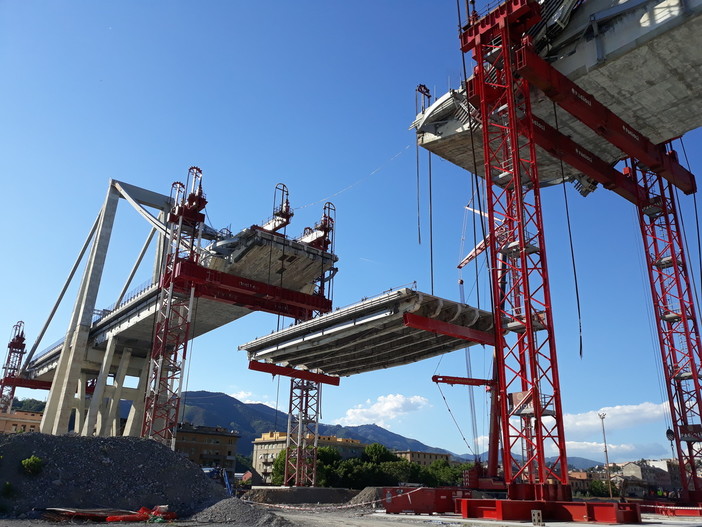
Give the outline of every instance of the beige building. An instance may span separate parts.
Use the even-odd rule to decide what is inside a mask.
[[[287,441],[287,432],[270,432],[264,434],[253,441],[253,469],[261,476],[263,483],[269,484],[272,483],[272,478],[273,464],[279,453],[285,449]],[[354,457],[360,457],[366,446],[358,440],[345,438],[339,438],[335,436],[318,436],[318,447],[332,447],[338,451],[342,459],[346,459]],[[307,438],[311,440],[311,435]]]
[[[569,471],[569,480],[572,491],[573,497],[577,494],[586,495],[589,491],[590,484],[592,480],[592,472],[573,470],[575,471]]]
[[[38,432],[43,414],[39,412],[29,412],[12,410],[9,414],[5,413],[0,413],[0,433],[33,432]]]
[[[187,423],[179,423],[176,435],[175,450],[182,453],[194,462],[204,467],[221,467],[233,472],[235,468],[236,447],[239,436],[235,431],[220,427],[197,426]]]
[[[402,459],[406,460],[413,463],[416,463],[422,466],[430,466],[434,461],[443,460],[449,461],[450,455],[451,454],[426,452],[408,451],[394,451],[393,453]]]

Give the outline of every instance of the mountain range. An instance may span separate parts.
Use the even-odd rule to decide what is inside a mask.
[[[237,453],[251,457],[253,448],[252,441],[264,433],[275,431],[286,431],[288,415],[261,403],[245,403],[227,394],[204,391],[188,391],[183,393],[183,409],[182,420],[198,426],[219,426],[237,431],[240,436],[237,446]],[[425,452],[447,453],[457,460],[474,461],[476,456],[469,454],[456,454],[447,450],[426,445],[417,440],[399,435],[374,424],[367,424],[355,426],[330,425],[319,423],[319,435],[356,439],[366,444],[379,443],[392,450],[407,450]],[[579,457],[568,457],[569,465],[582,470],[602,463]],[[483,460],[487,459],[487,453],[478,456]]]

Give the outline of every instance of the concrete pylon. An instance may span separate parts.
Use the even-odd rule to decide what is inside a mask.
[[[103,271],[118,202],[119,194],[111,184],[101,211],[98,226],[67,332],[57,369],[42,420],[41,432],[58,435],[67,433],[71,412],[84,404],[76,398],[82,366],[87,357],[89,331],[96,303],[97,295]],[[82,415],[76,415],[76,427],[82,419]]]
[[[98,349],[103,345],[91,343],[90,336],[98,292],[103,273],[119,200],[124,198],[152,225],[153,229],[118,299],[120,303],[153,236],[157,233],[156,250],[152,272],[152,282],[157,281],[164,250],[165,214],[171,207],[170,197],[111,179],[106,197],[91,236],[85,244],[92,243],[65,338],[42,420],[40,432],[58,435],[72,431],[87,435],[109,436],[119,434],[119,405],[121,398],[132,402],[134,416],[131,421],[141,421],[143,414],[143,402],[148,365],[144,358],[150,354],[151,342],[140,342],[136,351],[133,342],[128,345],[108,333],[106,349]],[[127,388],[124,383],[128,375],[139,379],[139,387]],[[138,426],[125,428],[124,435],[139,435]],[[157,208],[158,218],[153,217],[143,206]],[[69,430],[72,414],[74,418],[73,427]]]

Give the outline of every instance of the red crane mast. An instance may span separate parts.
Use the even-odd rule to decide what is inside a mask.
[[[483,134],[484,165],[490,232],[488,237],[496,340],[497,391],[504,477],[511,499],[570,500],[552,311],[547,268],[539,183],[528,82],[515,74],[513,51],[528,28],[538,21],[538,5],[525,1],[507,2],[462,33],[462,52],[472,51],[476,63],[473,87],[477,92],[469,95],[479,109]],[[556,452],[555,461],[546,461],[546,449]]]
[[[533,0],[509,0],[481,19],[474,15],[461,34],[461,48],[464,53],[471,51],[477,64],[472,78],[467,83],[468,100],[479,110],[482,129],[490,231],[488,235],[495,320],[498,405],[505,481],[511,498],[555,500],[569,497],[560,397],[535,150],[535,144],[635,204],[638,208],[672,421],[668,435],[677,450],[683,486],[683,498],[689,501],[702,501],[702,484],[695,468],[702,463],[702,397],[701,386],[702,350],[690,279],[677,215],[673,185],[687,194],[696,192],[695,177],[678,163],[677,156],[666,144],[656,145],[536,54],[526,33],[540,18],[538,6]],[[631,158],[632,167],[621,172],[530,113],[530,87],[539,89],[561,107]],[[547,448],[557,451],[556,462],[546,463],[544,455]]]
[[[8,350],[6,360],[3,369],[3,376],[0,382],[0,412],[7,413],[11,411],[16,385],[10,382],[18,376],[25,350],[24,322],[20,321],[13,326],[13,331],[12,336],[8,344]]]
[[[205,216],[202,211],[207,203],[201,187],[202,171],[196,167],[190,167],[188,176],[192,183],[192,190],[187,196],[184,184],[177,182],[173,184],[173,208],[168,219],[169,227],[169,244],[161,275],[160,291],[149,373],[149,385],[145,400],[145,409],[142,436],[152,438],[174,449],[180,402],[182,379],[191,333],[192,314],[195,300],[196,284],[193,280],[179,278],[179,267],[186,262],[198,263],[201,237]]]

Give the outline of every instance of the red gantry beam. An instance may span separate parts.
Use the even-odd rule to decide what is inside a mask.
[[[605,188],[618,194],[635,205],[639,204],[646,196],[645,190],[632,180],[603,160],[536,116],[532,116],[534,139],[538,145],[558,159],[562,160],[599,183]]]
[[[680,165],[674,152],[667,152],[665,144],[657,145],[616,115],[591,95],[558,71],[528,47],[522,46],[516,53],[516,72],[524,78],[584,124],[628,155],[640,161],[652,171],[660,174],[667,180],[687,194],[693,194],[697,189],[694,175]]]
[[[287,316],[301,320],[310,319],[313,311],[326,312],[330,311],[332,306],[331,300],[319,295],[311,295],[246,278],[233,275],[210,269],[205,268],[189,260],[179,260],[174,273],[174,283],[179,284],[196,283],[196,296],[210,298],[215,300],[243,305],[254,309]]]
[[[403,321],[405,326],[449,336],[482,344],[495,346],[495,338],[494,334],[461,326],[446,322],[406,312],[403,316]]]
[[[453,385],[480,386],[492,386],[496,385],[496,380],[481,379],[447,376],[434,375],[432,378],[432,382]]]
[[[340,378],[293,368],[280,366],[273,364],[254,361],[249,361],[249,369],[275,375],[280,375],[318,383],[322,383],[337,386],[340,384]]]

